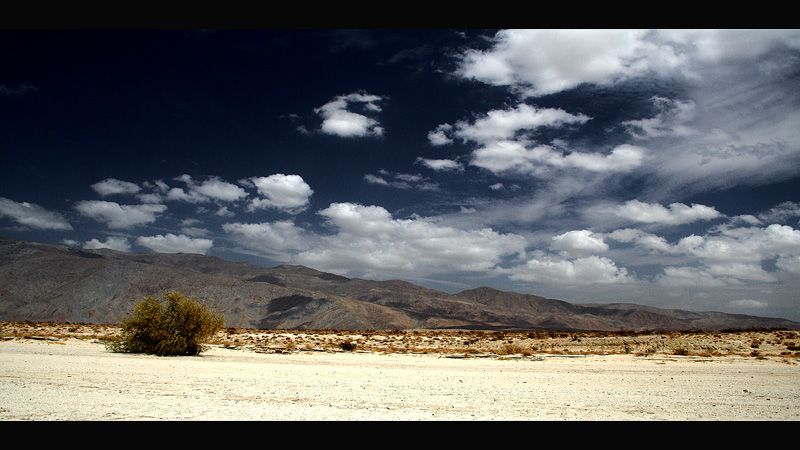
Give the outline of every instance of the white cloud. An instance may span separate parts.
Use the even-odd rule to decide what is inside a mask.
[[[589,230],[573,230],[553,237],[551,247],[555,250],[560,251],[562,255],[567,257],[582,256],[603,252],[608,250],[609,246],[603,241],[602,236],[594,234]]]
[[[421,175],[415,174],[397,173],[393,174],[381,169],[380,173],[384,177],[371,174],[367,174],[364,178],[368,183],[397,188],[402,189],[436,190],[440,187],[435,183],[428,178]],[[391,181],[384,178],[385,177],[391,178]]]
[[[476,166],[498,173],[512,171],[537,175],[548,174],[552,168],[578,168],[594,172],[607,172],[628,171],[639,166],[643,160],[645,151],[640,147],[624,144],[612,150],[609,154],[572,152],[565,155],[551,146],[545,145],[540,145],[530,148],[519,142],[513,141],[498,141],[486,145],[474,151],[471,163]]]
[[[635,280],[628,274],[627,269],[618,267],[610,258],[592,255],[571,260],[554,258],[548,255],[540,255],[537,257],[529,260],[526,264],[503,270],[513,280],[528,282],[536,282],[550,285],[567,286],[583,286],[595,284],[610,284],[629,283]]]
[[[167,209],[165,205],[157,204],[125,205],[121,205],[115,202],[103,201],[81,201],[76,204],[75,208],[83,215],[105,223],[111,228],[118,229],[127,229],[136,226],[154,222],[158,214],[163,212]]]
[[[197,238],[191,238],[187,236],[169,233],[165,235],[143,236],[136,239],[136,243],[159,253],[185,253],[206,254],[213,245],[213,241],[209,239]]]
[[[711,275],[700,269],[693,267],[666,267],[663,274],[658,276],[656,282],[664,287],[671,288],[699,288],[720,287],[725,285],[725,282]]]
[[[254,224],[230,223],[223,226],[226,231],[236,236],[239,244],[248,249],[272,256],[279,255],[293,262],[336,273],[354,273],[385,277],[406,276],[427,276],[432,274],[465,271],[483,271],[491,269],[505,257],[524,252],[525,240],[518,235],[498,233],[488,228],[466,231],[439,225],[423,218],[396,219],[384,208],[377,206],[366,206],[350,203],[335,203],[318,212],[333,230],[332,234],[322,235],[297,227],[290,221]]]
[[[691,235],[680,239],[674,244],[668,243],[664,238],[637,229],[619,229],[601,236],[623,243],[632,243],[651,252],[683,259],[677,265],[664,267],[663,273],[656,278],[656,283],[670,287],[714,287],[751,282],[773,283],[793,274],[800,273],[800,231],[786,225],[772,224],[765,227],[752,226],[742,227],[719,226],[707,235]],[[773,263],[776,270],[766,270]]]
[[[124,237],[109,236],[104,242],[100,242],[98,239],[94,238],[84,244],[82,248],[91,249],[100,249],[105,248],[125,252],[129,252],[131,249],[128,239]]]
[[[529,95],[544,95],[572,88],[584,83],[606,85],[655,70],[662,71],[675,69],[685,61],[669,46],[648,40],[649,33],[641,30],[574,30],[546,29],[542,30],[503,30],[497,33],[492,42],[494,46],[487,51],[469,50],[464,54],[458,73],[464,77],[495,85],[513,87]]]
[[[72,226],[59,214],[54,212],[49,211],[38,205],[25,202],[16,202],[6,198],[0,197],[0,216],[5,216],[11,218],[20,224],[32,228],[42,230],[73,230]]]
[[[433,170],[438,171],[454,171],[461,170],[462,168],[461,164],[455,160],[445,159],[431,159],[419,157],[416,162],[420,163]]]
[[[323,133],[346,137],[382,136],[385,131],[374,118],[351,111],[352,105],[361,106],[367,112],[372,113],[379,112],[382,108],[376,103],[384,99],[382,97],[361,92],[338,96],[324,105],[313,110],[323,118],[321,129]]]
[[[739,300],[735,300],[728,303],[730,306],[738,308],[757,309],[762,309],[768,306],[768,303],[761,301],[750,299],[741,299]]]
[[[628,243],[633,243],[637,246],[648,250],[652,252],[667,253],[672,251],[672,246],[662,237],[636,229],[627,228],[625,229],[619,229],[603,235],[619,242]]]
[[[318,241],[316,237],[309,232],[297,226],[289,220],[255,223],[227,223],[223,225],[223,230],[232,235],[237,243],[247,249],[275,258],[291,259],[293,254],[309,248],[313,243]]]
[[[428,134],[428,139],[431,144],[435,146],[440,146],[449,144],[453,142],[452,138],[447,135],[452,129],[452,125],[448,124],[443,124],[438,126],[435,130],[430,131]]]
[[[696,117],[696,106],[694,102],[690,100],[681,101],[662,97],[654,97],[652,101],[659,111],[655,117],[626,121],[622,122],[623,126],[628,127],[634,136],[642,139],[666,136],[687,136],[699,133],[687,124]]]
[[[558,127],[573,124],[582,124],[590,119],[586,116],[581,114],[575,115],[560,109],[548,108],[538,108],[522,103],[513,108],[502,110],[493,110],[471,122],[465,121],[460,121],[448,129],[453,135],[467,142],[487,143],[502,140],[510,140],[516,138],[519,133],[545,127]],[[448,128],[440,126],[436,131],[437,133],[446,132]]]
[[[171,200],[185,201],[192,203],[199,203],[213,201],[233,202],[244,198],[248,196],[247,192],[239,186],[225,181],[217,177],[210,177],[206,180],[199,183],[194,180],[190,175],[185,174],[175,179],[185,183],[188,188],[188,192],[181,188],[173,188],[168,191],[167,198]]]
[[[137,194],[142,189],[137,184],[112,178],[108,178],[92,185],[91,188],[102,196],[121,194]]]
[[[726,63],[752,60],[776,48],[800,49],[800,32],[796,30],[629,30],[602,29],[598,30],[576,29],[568,30],[547,29],[543,30],[502,30],[495,35],[489,50],[470,50],[464,53],[457,75],[494,85],[511,87],[527,95],[534,96],[549,94],[573,88],[584,83],[606,85],[649,74],[667,75],[673,73],[693,77],[698,76],[698,65]]]
[[[308,206],[313,191],[309,185],[298,175],[273,174],[269,176],[253,177],[242,181],[253,184],[262,198],[254,198],[249,205],[249,210],[254,210],[260,208],[274,208],[290,212],[297,212],[301,211]]]
[[[600,209],[631,221],[645,223],[655,223],[671,225],[686,224],[702,220],[710,220],[723,216],[715,208],[704,205],[696,204],[689,206],[676,202],[671,204],[667,207],[657,203],[645,203],[634,199],[612,208],[601,207]]]

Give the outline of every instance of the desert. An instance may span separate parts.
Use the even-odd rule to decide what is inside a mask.
[[[256,420],[283,421],[518,421],[522,420],[629,421],[790,421],[800,419],[800,332],[791,330],[602,333],[409,330],[361,331],[224,329],[216,334],[199,357],[170,357],[109,352],[103,341],[119,331],[118,326],[22,322],[1,322],[0,327],[0,421],[233,421]]]

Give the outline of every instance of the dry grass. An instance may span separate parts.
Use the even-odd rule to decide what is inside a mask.
[[[657,354],[692,357],[715,357],[736,356],[760,358],[780,358],[794,365],[800,358],[800,330],[703,331],[691,332],[520,332],[456,330],[444,331],[416,330],[356,331],[350,330],[268,330],[227,328],[217,333],[209,344],[213,346],[269,353],[318,352],[337,352],[348,351],[384,353],[431,354],[449,357],[534,357],[538,354],[564,355],[613,354],[631,354],[644,357]],[[61,344],[68,339],[86,339],[102,341],[119,333],[120,327],[108,325],[19,322],[0,322],[0,340],[17,339],[39,339]]]

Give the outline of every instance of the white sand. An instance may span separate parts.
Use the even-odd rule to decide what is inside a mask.
[[[538,355],[534,357],[457,359],[433,355],[383,354],[361,352],[266,354],[215,347],[197,357],[165,357],[110,353],[97,341],[69,339],[65,342],[10,340],[0,342],[0,420],[796,420],[800,419],[800,365],[775,360],[732,356],[721,357],[643,356],[625,355],[589,356]]]

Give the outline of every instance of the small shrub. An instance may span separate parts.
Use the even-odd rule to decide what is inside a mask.
[[[357,347],[355,343],[349,341],[345,341],[340,343],[339,342],[339,346],[342,350],[349,351],[354,351]]]
[[[200,304],[192,297],[186,297],[178,292],[166,292],[158,299],[147,297],[136,305],[131,315],[122,320],[121,335],[107,344],[108,349],[115,352],[156,354],[160,356],[197,355],[203,350],[202,344],[224,325],[224,317],[208,311],[205,305]]]

